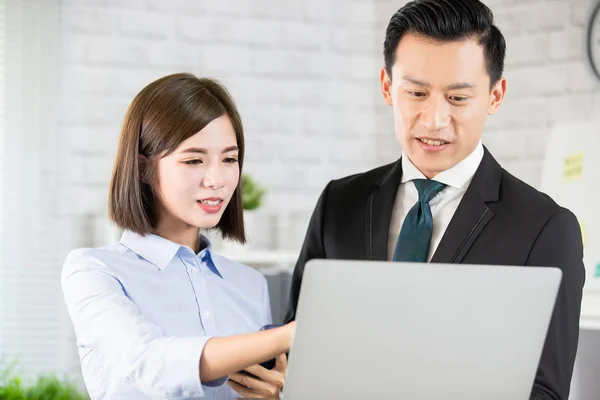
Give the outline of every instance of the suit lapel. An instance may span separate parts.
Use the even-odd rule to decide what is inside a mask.
[[[463,198],[441,240],[438,247],[431,260],[432,263],[441,263],[460,262],[473,242],[481,232],[487,223],[493,218],[493,214],[489,209],[479,194],[473,190],[467,190]]]
[[[401,160],[397,160],[383,177],[377,182],[377,187],[370,195],[367,202],[366,234],[367,240],[367,254],[369,259],[383,261],[387,261],[387,250],[389,230],[393,207],[398,189],[401,181],[402,171]]]
[[[489,209],[487,204],[498,200],[500,180],[502,171],[500,166],[485,148],[484,156],[463,198],[442,238],[438,247],[431,260],[432,263],[461,263],[471,246],[485,227],[494,216],[493,212]]]

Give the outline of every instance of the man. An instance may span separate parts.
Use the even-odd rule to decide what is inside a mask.
[[[502,76],[505,52],[505,40],[493,22],[492,12],[479,0],[416,0],[408,3],[394,14],[389,23],[384,43],[385,66],[380,75],[381,89],[385,101],[393,110],[396,136],[403,150],[399,161],[369,171],[329,182],[317,202],[294,273],[286,322],[294,319],[305,263],[314,258],[410,261],[504,265],[556,266],[562,270],[563,278],[532,391],[532,399],[554,399],[567,400],[578,342],[578,326],[584,281],[583,248],[580,227],[574,214],[504,170],[481,143],[486,118],[498,110],[505,95],[506,81]]]

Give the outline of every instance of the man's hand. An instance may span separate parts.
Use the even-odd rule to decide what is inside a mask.
[[[276,365],[271,371],[259,365],[254,365],[243,370],[255,376],[238,373],[231,374],[228,383],[232,389],[245,398],[279,398],[281,389],[283,387],[287,370],[287,359],[285,354],[280,354],[276,359]]]

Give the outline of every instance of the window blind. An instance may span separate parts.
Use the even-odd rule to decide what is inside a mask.
[[[4,202],[6,187],[4,175],[4,169],[5,159],[4,155],[6,146],[4,138],[6,133],[5,118],[4,112],[5,96],[4,78],[5,72],[4,70],[5,26],[4,18],[5,14],[5,0],[0,0],[0,215],[2,215],[6,209]],[[5,313],[6,306],[4,296],[2,296],[4,285],[0,279],[0,309],[0,324],[4,322],[6,311]],[[0,325],[0,360],[6,356],[2,353],[6,350],[7,345],[3,335],[4,327]],[[4,230],[0,224],[0,269],[3,267],[2,256],[4,249]]]
[[[2,94],[0,106],[0,356],[6,361],[17,360],[17,371],[26,378],[49,372],[60,373],[65,369],[65,348],[64,305],[60,288],[60,235],[58,223],[58,189],[57,168],[59,139],[56,128],[56,100],[58,96],[56,75],[58,10],[53,1],[25,0],[0,0],[0,89]]]

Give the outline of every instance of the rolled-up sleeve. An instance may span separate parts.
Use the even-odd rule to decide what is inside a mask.
[[[99,352],[104,360],[106,369],[112,374],[118,374],[125,381],[135,386],[139,391],[152,398],[176,398],[202,397],[204,393],[203,385],[200,380],[200,360],[205,344],[211,338],[204,336],[179,338],[166,336],[162,329],[144,316],[137,307],[126,295],[120,282],[102,261],[91,255],[79,250],[71,253],[66,259],[62,272],[62,288],[66,303],[79,344]],[[223,379],[206,384],[212,386],[223,384],[227,379]]]

